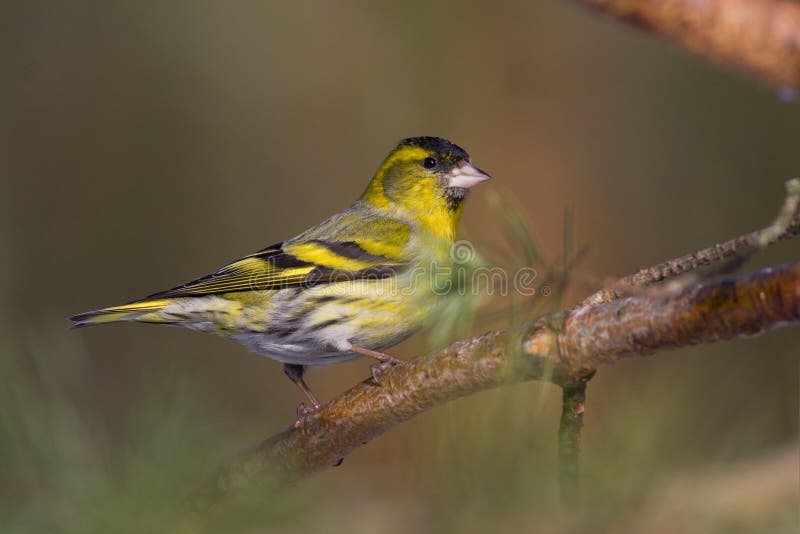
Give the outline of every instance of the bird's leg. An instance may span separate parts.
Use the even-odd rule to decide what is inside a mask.
[[[387,371],[391,366],[404,363],[404,361],[385,353],[354,345],[352,345],[351,348],[352,352],[370,357],[375,359],[379,362],[371,367],[371,374],[375,382],[380,384],[380,375]]]
[[[298,407],[297,414],[299,419],[320,408],[320,404],[318,400],[306,383],[303,378],[305,367],[301,365],[291,364],[284,364],[284,372],[288,378],[294,382],[307,398],[313,406],[313,409],[308,408],[305,403],[301,403]]]
[[[403,360],[397,358],[385,353],[354,345],[352,345],[350,350],[353,352],[376,359],[378,362],[393,365],[404,363]]]

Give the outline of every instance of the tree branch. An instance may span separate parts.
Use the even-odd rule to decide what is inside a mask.
[[[789,0],[579,0],[582,4],[663,37],[713,63],[738,70],[779,88],[791,88],[795,91],[800,90],[800,3]]]
[[[269,485],[288,483],[319,472],[338,463],[347,454],[398,424],[441,403],[507,383],[531,379],[546,380],[565,386],[573,385],[601,365],[614,363],[621,358],[648,354],[659,350],[760,334],[775,328],[800,323],[800,265],[800,261],[735,278],[693,286],[673,295],[637,295],[601,304],[548,315],[527,325],[519,331],[495,331],[454,343],[433,357],[416,359],[389,369],[377,383],[372,379],[365,380],[331,401],[317,412],[233,458],[198,495],[210,500],[230,490],[258,483]]]
[[[454,343],[433,357],[416,359],[394,367],[380,377],[380,383],[368,378],[294,425],[233,457],[196,495],[196,504],[212,501],[231,490],[258,483],[269,486],[288,483],[339,464],[344,456],[397,424],[443,402],[510,382],[535,379],[550,381],[563,387],[563,407],[559,432],[559,453],[562,500],[567,506],[578,502],[578,463],[586,384],[598,367],[626,357],[646,355],[659,350],[760,334],[778,327],[800,323],[800,261],[721,281],[676,286],[672,292],[647,291],[622,298],[621,292],[600,292],[569,312],[555,312],[512,331],[495,331]],[[777,240],[797,235],[800,204],[800,179],[787,182],[787,197],[776,221],[767,228],[642,271],[624,279],[614,287],[644,286],[722,259],[746,257]]]

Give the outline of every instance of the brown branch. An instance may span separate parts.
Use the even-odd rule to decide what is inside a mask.
[[[800,90],[800,3],[790,0],[580,0],[581,3],[618,19],[652,32],[673,42],[711,62],[741,71],[776,87]]]
[[[537,379],[570,386],[603,364],[615,363],[620,358],[646,354],[659,350],[760,334],[775,328],[800,323],[800,265],[800,261],[783,266],[765,269],[742,277],[693,286],[673,295],[637,295],[598,305],[579,308],[567,313],[559,312],[533,322],[518,332],[495,331],[455,343],[431,358],[420,358],[392,368],[381,376],[380,385],[371,378],[355,386],[301,421],[233,458],[200,494],[207,498],[258,482],[269,485],[294,481],[336,465],[344,456],[401,422],[446,401],[510,382]]]
[[[800,261],[781,266],[768,268],[745,276],[693,286],[677,294],[661,298],[644,295],[625,298],[597,306],[580,308],[569,314],[562,339],[565,363],[572,374],[579,376],[592,371],[600,364],[612,363],[620,358],[651,354],[660,350],[761,334],[771,329],[800,322]]]
[[[800,234],[800,179],[796,178],[785,183],[786,196],[782,207],[774,222],[767,227],[724,242],[639,271],[623,278],[586,298],[579,306],[587,306],[615,300],[640,288],[670,279],[725,260],[733,261],[733,265],[723,266],[722,271],[729,271],[731,267],[740,265],[758,251],[780,240],[787,239]]]

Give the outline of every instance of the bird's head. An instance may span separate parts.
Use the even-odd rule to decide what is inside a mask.
[[[463,202],[471,187],[490,178],[488,174],[472,165],[469,155],[465,150],[451,142],[437,137],[415,137],[402,140],[385,160],[365,191],[361,199],[377,208],[393,211],[417,219],[435,234],[450,237],[455,237],[455,229],[463,208]]]

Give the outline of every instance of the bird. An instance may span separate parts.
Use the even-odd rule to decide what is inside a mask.
[[[468,153],[458,145],[438,137],[426,136],[403,139],[386,157],[360,197],[347,208],[292,238],[275,244],[227,264],[211,274],[131,302],[70,316],[73,328],[127,321],[175,326],[215,334],[234,340],[249,350],[282,363],[285,375],[298,387],[314,408],[299,405],[311,412],[321,404],[304,379],[306,368],[344,362],[365,356],[376,359],[378,371],[403,361],[383,351],[414,334],[434,317],[442,296],[441,281],[452,269],[452,248],[456,242],[457,229],[470,188],[490,178],[489,174],[474,166]]]

